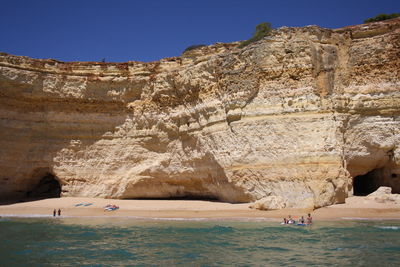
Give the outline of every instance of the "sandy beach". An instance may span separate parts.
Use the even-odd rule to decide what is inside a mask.
[[[249,203],[237,204],[198,200],[128,200],[74,197],[67,197],[63,198],[56,198],[0,205],[0,216],[36,217],[37,216],[52,216],[53,209],[61,209],[63,217],[121,217],[144,218],[157,218],[174,219],[178,218],[221,219],[234,220],[238,219],[257,220],[280,220],[284,217],[291,215],[296,218],[311,212],[314,220],[332,220],[355,219],[400,219],[400,205],[384,203],[380,203],[361,197],[352,197],[347,199],[345,204],[339,204],[314,210],[289,209],[266,211],[255,210],[249,208]],[[113,204],[119,206],[119,209],[115,211],[104,211],[104,207],[108,204]],[[81,203],[92,203],[88,206],[74,206]]]

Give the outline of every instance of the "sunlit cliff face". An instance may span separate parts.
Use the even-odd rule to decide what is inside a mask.
[[[241,49],[237,48],[238,43],[215,45],[194,50],[177,57],[150,63],[132,62],[120,63],[73,62],[67,63],[50,60],[38,60],[4,54],[0,55],[0,197],[7,198],[46,193],[56,195],[61,186],[61,196],[82,196],[120,198],[169,198],[173,197],[208,198],[231,202],[246,202],[277,195],[285,207],[302,207],[313,208],[341,202],[354,191],[358,194],[371,184],[387,185],[400,192],[400,19],[330,30],[313,26],[301,28],[282,28],[274,31],[271,36]]]

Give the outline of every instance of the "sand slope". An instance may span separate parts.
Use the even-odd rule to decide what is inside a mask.
[[[52,216],[53,209],[62,209],[62,216],[80,216],[129,217],[158,218],[197,218],[220,219],[267,219],[280,220],[290,214],[295,217],[301,216],[311,211],[298,209],[289,209],[269,211],[261,211],[248,208],[249,204],[235,204],[216,202],[197,200],[121,200],[94,198],[82,198],[67,197],[61,198],[48,199],[4,205],[0,205],[0,216]],[[359,218],[380,219],[400,219],[400,205],[383,203],[377,203],[362,197],[352,197],[347,199],[345,204],[340,204],[327,207],[312,211],[314,220],[343,219]],[[108,204],[115,204],[121,208],[115,211],[104,211],[103,207]],[[93,203],[92,205],[75,207],[78,203]]]

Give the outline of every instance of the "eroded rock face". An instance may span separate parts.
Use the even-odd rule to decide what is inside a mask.
[[[170,58],[151,63],[131,62],[124,63],[64,62],[32,59],[4,54],[0,55],[0,195],[4,198],[23,195],[34,188],[45,175],[52,174],[61,184],[63,196],[82,196],[120,198],[161,198],[176,197],[211,198],[233,202],[246,202],[274,196],[284,201],[286,207],[300,207],[304,204],[319,207],[341,202],[352,193],[353,178],[378,169],[391,181],[393,187],[400,186],[400,19],[333,30],[313,26],[301,28],[281,28],[265,39],[241,49],[236,44],[219,44],[194,50],[178,58]]]
[[[267,196],[251,204],[250,205],[249,207],[253,209],[266,210],[273,210],[282,209],[286,208],[286,200],[283,198],[279,196]]]
[[[392,194],[392,189],[393,188],[389,187],[381,186],[383,187],[379,187],[376,191],[372,193],[367,196],[367,199],[371,199],[374,200],[379,203],[391,203],[400,204],[400,194]]]

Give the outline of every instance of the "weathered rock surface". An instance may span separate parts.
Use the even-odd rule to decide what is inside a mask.
[[[272,210],[283,209],[286,207],[286,203],[285,199],[279,196],[269,196],[264,198],[263,198],[251,204],[250,205],[249,207],[253,209],[266,210]]]
[[[391,187],[387,187],[381,186],[383,187],[379,187],[376,191],[372,193],[367,196],[367,199],[371,199],[374,200],[379,203],[391,203],[400,204],[400,194],[392,194],[392,189]]]
[[[361,193],[365,182],[372,187],[382,185],[391,186],[395,193],[400,193],[400,19],[333,30],[312,26],[301,28],[281,28],[265,39],[241,49],[236,44],[219,44],[194,50],[179,57],[148,63],[135,62],[119,63],[74,62],[68,63],[51,60],[40,60],[4,54],[0,54],[0,197],[5,198],[23,196],[35,189],[42,179],[50,174],[61,184],[62,196],[88,196],[118,198],[161,198],[178,197],[211,198],[233,202],[249,202],[268,197],[278,197],[288,207],[301,207],[305,204],[319,207],[341,202],[352,193],[353,179],[357,179]]]

